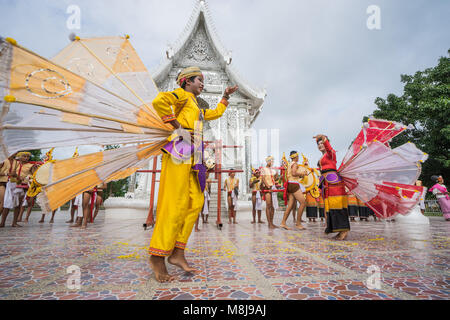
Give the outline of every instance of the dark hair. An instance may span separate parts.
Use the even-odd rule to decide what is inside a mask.
[[[317,143],[318,145],[320,141],[321,143],[322,139],[323,138],[321,138],[317,140]],[[331,140],[327,137],[329,136],[325,136],[328,141],[329,141]]]
[[[431,176],[432,183],[433,182],[435,182],[435,184],[438,180],[439,176],[435,175]]]
[[[181,88],[185,89],[185,88],[187,81],[187,80],[191,80],[189,81],[194,82],[196,77],[198,76],[193,76],[189,78],[188,78],[182,83],[181,84]]]
[[[293,154],[299,153],[296,151],[291,151],[290,154],[291,157]]]

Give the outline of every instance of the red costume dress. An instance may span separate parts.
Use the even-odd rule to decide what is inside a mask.
[[[328,139],[324,139],[323,145],[324,144],[326,152],[319,161],[320,165],[321,175],[322,193],[324,201],[327,223],[327,227],[324,233],[330,233],[348,231],[350,230],[350,225],[348,211],[348,205],[347,194],[345,188],[345,186],[337,172],[336,165],[337,164],[335,151],[331,146]]]

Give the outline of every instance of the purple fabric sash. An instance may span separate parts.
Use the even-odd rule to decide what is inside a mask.
[[[193,165],[192,168],[197,174],[197,178],[202,192],[204,192],[206,185],[206,167],[203,163],[203,158],[204,146],[203,141],[196,150],[193,143],[186,142],[180,138],[176,138],[165,145],[162,149],[165,152],[169,154],[174,158],[180,161],[188,161],[192,155],[196,152],[201,152],[201,162]]]
[[[206,170],[207,172],[206,166],[201,163],[200,164],[196,164],[193,166],[193,170],[197,173],[197,178],[202,192],[204,192],[204,191],[206,187]]]
[[[337,172],[333,171],[331,171],[322,174],[319,180],[319,185],[320,185],[325,181],[326,181],[331,184],[336,184],[342,181],[342,179]]]
[[[192,143],[187,142],[177,137],[177,138],[167,143],[162,149],[165,152],[169,154],[173,157],[178,160],[183,161],[189,160],[194,151],[194,144]]]
[[[323,184],[325,180],[326,181],[331,184],[336,184],[342,181],[342,179],[339,174],[335,171],[328,171],[330,172],[326,172],[321,175],[319,181],[319,186],[321,189],[322,198],[325,198],[325,189]]]

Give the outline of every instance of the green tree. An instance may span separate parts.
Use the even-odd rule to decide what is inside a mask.
[[[105,193],[105,200],[111,196],[116,197],[123,197],[128,190],[128,186],[130,177],[127,177],[127,178],[107,183],[107,187]],[[104,149],[107,150],[116,149],[120,148],[120,145],[106,145]]]
[[[40,150],[31,150],[27,152],[30,152],[32,154],[30,160],[33,161],[41,161],[42,159],[42,151]]]
[[[409,141],[415,143],[418,148],[429,154],[428,160],[423,163],[421,179],[428,188],[432,183],[430,179],[431,175],[441,174],[444,178],[450,179],[450,161],[449,157],[450,151],[450,49],[448,53],[449,57],[440,57],[437,66],[417,72],[413,75],[401,75],[401,81],[404,85],[403,93],[400,97],[390,93],[385,100],[379,97],[375,99],[376,109],[373,113],[373,117],[401,122],[406,125],[412,124],[414,129],[406,131],[392,140],[391,146],[394,148]],[[367,121],[368,116],[363,119]]]

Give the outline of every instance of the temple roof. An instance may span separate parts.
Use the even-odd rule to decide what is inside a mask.
[[[239,85],[239,92],[250,99],[253,116],[252,123],[261,110],[264,100],[267,95],[265,89],[260,89],[251,85],[241,77],[231,64],[232,60],[231,52],[224,47],[218,36],[206,2],[205,0],[196,0],[193,11],[183,32],[174,43],[167,48],[166,55],[158,66],[152,71],[152,75],[155,81],[159,82],[166,78],[178,57],[183,54],[183,50],[188,42],[193,38],[193,34],[202,24],[206,32],[208,39],[219,59],[220,67],[224,70],[231,82]]]

